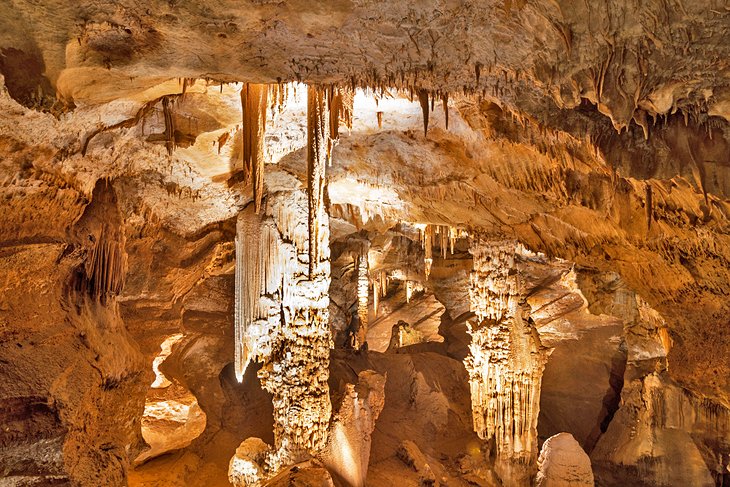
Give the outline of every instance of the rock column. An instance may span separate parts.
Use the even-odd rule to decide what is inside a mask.
[[[470,305],[477,318],[468,325],[472,339],[470,352],[465,361],[470,380],[474,429],[481,438],[492,442],[497,460],[497,474],[513,482],[522,477],[530,478],[537,456],[537,422],[541,381],[547,355],[533,326],[523,319],[524,288],[515,264],[516,241],[491,241],[478,236],[472,243],[471,250],[474,260],[473,269],[470,279]]]

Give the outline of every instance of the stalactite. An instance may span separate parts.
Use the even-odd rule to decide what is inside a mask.
[[[526,298],[515,263],[516,241],[491,241],[477,237],[472,243],[471,250],[474,260],[469,292],[471,309],[477,317],[474,323],[469,323],[469,332],[472,337],[469,356],[464,360],[470,379],[474,429],[481,438],[494,441],[498,460],[509,464],[517,464],[533,468],[537,453],[537,426],[541,381],[547,355],[533,326],[523,320],[522,313],[522,301]]]
[[[339,140],[339,119],[342,100],[338,90],[336,86],[329,86],[326,91],[327,101],[326,103],[328,111],[329,121],[329,134],[327,140],[327,157],[328,165],[331,166],[331,157],[334,147]]]
[[[162,98],[163,113],[165,126],[165,132],[164,134],[166,142],[167,153],[171,156],[176,146],[175,139],[175,128],[174,119],[171,106],[171,99],[166,96]]]
[[[424,232],[424,249],[425,253],[424,262],[424,270],[426,279],[429,278],[433,261],[433,225],[427,225]]]
[[[327,164],[329,147],[329,110],[326,91],[320,87],[308,86],[308,130],[307,165],[308,208],[309,250],[309,273],[312,277],[317,263],[320,259],[318,230],[319,226],[319,220],[323,211],[325,180],[325,168]]]
[[[269,108],[273,117],[278,113],[282,112],[285,106],[288,94],[289,84],[278,82],[277,84],[268,84],[268,100]]]
[[[373,280],[373,300],[374,316],[377,317],[378,311],[379,302],[380,298],[386,296],[387,293],[388,279],[386,272],[380,271],[377,278]]]
[[[263,195],[264,171],[265,135],[269,86],[260,84],[245,83],[240,92],[242,111],[242,126],[243,142],[242,146],[244,173],[245,181],[252,182],[255,207],[256,213],[260,212]]]
[[[377,319],[380,294],[380,287],[379,283],[380,282],[374,281],[372,285],[373,287],[373,312],[375,319],[376,317]]]
[[[85,289],[89,294],[103,302],[110,296],[119,294],[123,288],[126,259],[126,254],[122,243],[108,238],[104,231],[96,240],[90,250],[90,254],[86,260],[85,269]]]
[[[423,116],[424,136],[426,136],[428,128],[429,120],[429,102],[428,91],[424,89],[418,89],[418,95],[419,101],[422,111]]]
[[[447,255],[449,238],[449,227],[445,226],[439,226],[440,240],[440,247],[442,259],[446,259]]]
[[[197,80],[196,78],[183,78],[182,81],[182,86],[181,95],[185,95],[189,86],[193,86]]]
[[[340,88],[340,93],[341,101],[339,109],[340,113],[339,117],[340,121],[344,123],[348,130],[351,131],[353,126],[354,112],[354,103],[355,91],[346,87]]]
[[[353,114],[354,92],[348,88],[339,87],[334,85],[328,87],[326,90],[329,124],[329,132],[327,150],[328,165],[331,166],[333,149],[339,140],[339,127],[341,122],[344,122],[349,131],[352,129]]]
[[[235,241],[235,264],[234,287],[235,296],[234,301],[234,370],[237,381],[241,383],[249,361],[243,357],[247,355],[245,348],[244,339],[245,334],[243,316],[244,309],[242,288],[244,284],[242,276],[242,269],[245,261],[244,252],[243,237],[240,226],[240,221],[237,222]]]
[[[250,207],[239,214],[236,226],[235,249],[236,264],[235,271],[235,310],[234,357],[235,373],[237,380],[241,382],[251,358],[250,342],[247,331],[252,322],[261,317],[260,298],[262,291],[262,269],[265,265],[262,253],[261,236],[261,223],[259,218],[253,215]]]
[[[449,118],[448,97],[448,93],[443,93],[442,98],[443,105],[443,109],[445,116],[445,127],[448,131],[449,125]]]

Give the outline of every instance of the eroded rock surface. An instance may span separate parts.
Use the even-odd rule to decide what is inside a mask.
[[[535,482],[538,487],[594,486],[594,479],[589,457],[583,450],[575,439],[568,433],[560,433],[547,439],[543,445],[538,460],[538,471]]]
[[[590,456],[599,485],[724,485],[728,482],[730,383],[728,319],[730,271],[730,83],[728,75],[730,9],[721,1],[570,2],[469,0],[464,2],[253,2],[243,5],[166,1],[111,3],[19,0],[0,4],[0,394],[0,477],[19,484],[130,485],[228,485],[228,464],[245,438],[256,438],[283,453],[270,482],[338,483],[343,474],[339,430],[347,438],[358,433],[353,484],[401,484],[508,485],[518,477],[494,466],[498,450],[519,458],[534,472],[538,442],[568,431]],[[514,241],[516,262],[499,259],[480,276],[485,288],[521,276],[518,290],[486,296],[485,309],[496,310],[514,297],[509,325],[500,327],[499,316],[470,309],[469,280],[477,255],[468,252],[478,235],[487,236],[487,245]],[[156,365],[195,415],[176,415],[181,430],[195,431],[183,442],[143,441],[145,399],[161,404],[175,398],[149,395]],[[506,350],[511,359],[469,366],[474,394],[463,362],[471,346],[484,357]],[[334,464],[306,460],[329,443],[339,449]],[[401,319],[413,333],[384,354]],[[386,377],[382,402],[379,380],[357,380],[367,369]],[[160,346],[173,334],[181,337],[160,363]],[[132,468],[132,462],[145,451],[165,454]],[[342,415],[331,422],[330,405],[342,402]]]

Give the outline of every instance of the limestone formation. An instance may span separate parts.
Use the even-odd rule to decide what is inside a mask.
[[[725,487],[730,481],[730,336],[727,332],[730,310],[730,10],[723,0],[657,0],[598,2],[515,0],[358,2],[159,0],[125,2],[14,0],[0,6],[0,485],[154,486],[225,485],[535,485],[588,477],[587,454],[596,485]],[[573,435],[568,454],[562,453],[560,432]]]
[[[498,459],[530,468],[537,456],[537,424],[542,376],[547,356],[534,327],[525,321],[522,316],[525,287],[515,265],[516,244],[509,241],[492,242],[481,236],[474,240],[471,247],[474,263],[470,286],[470,303],[477,320],[469,329],[471,335],[470,354],[464,361],[470,376],[472,406],[475,432],[482,438],[494,442]],[[511,472],[517,477],[519,473]]]
[[[268,196],[266,214],[259,216],[250,208],[240,214],[237,227],[238,248],[245,252],[237,283],[236,347],[236,373],[240,382],[250,359],[264,363],[259,373],[263,387],[273,395],[275,450],[268,462],[270,471],[274,473],[282,466],[289,465],[304,453],[321,449],[325,445],[331,409],[327,383],[327,366],[331,339],[327,319],[329,274],[327,217],[317,218],[317,236],[320,240],[319,260],[310,266],[308,261],[309,249],[306,196],[301,190]]]
[[[252,181],[254,202],[256,214],[260,212],[264,189],[265,127],[266,129],[269,88],[265,85],[246,83],[241,90],[242,124],[243,143],[242,141],[243,167],[246,180]]]
[[[262,467],[266,462],[267,455],[269,454],[269,446],[259,438],[248,438],[242,442],[231,459],[228,471],[228,478],[231,484],[238,487],[252,486],[258,484],[266,479],[268,475]]]
[[[348,485],[355,487],[365,487],[371,453],[372,435],[377,420],[383,409],[385,401],[385,385],[387,374],[382,375],[370,370],[359,372],[357,384],[347,384],[342,402],[333,418],[328,444],[320,456],[331,475]]]
[[[595,485],[590,459],[570,433],[560,433],[547,439],[543,445],[538,460],[538,472],[536,478],[536,487],[555,487],[580,486],[591,487]]]
[[[314,274],[316,263],[322,259],[320,252],[319,222],[324,216],[325,167],[329,164],[331,147],[330,142],[330,108],[326,93],[321,87],[309,86],[307,94],[308,105],[307,110],[307,178],[308,210],[309,242],[309,268],[310,278]]]
[[[357,267],[358,273],[357,294],[358,308],[357,313],[359,322],[359,326],[355,336],[355,347],[360,348],[366,341],[369,310],[369,292],[370,288],[369,279],[367,254],[360,254],[357,259]]]

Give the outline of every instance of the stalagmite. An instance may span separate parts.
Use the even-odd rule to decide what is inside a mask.
[[[326,91],[320,87],[308,86],[308,122],[307,126],[308,134],[307,159],[308,217],[309,241],[309,270],[310,278],[313,274],[316,263],[320,259],[318,230],[319,226],[319,220],[323,211],[325,180],[325,168],[328,162],[329,150],[330,117]]]
[[[477,238],[472,243],[471,250],[474,260],[469,292],[471,309],[478,318],[468,326],[472,340],[465,363],[470,379],[474,431],[483,439],[494,440],[499,468],[515,476],[514,468],[521,469],[526,476],[534,466],[537,454],[537,426],[541,381],[547,355],[533,326],[523,320],[522,314],[523,288],[515,263],[516,242],[510,241],[493,241]]]
[[[240,93],[242,110],[242,124],[243,142],[242,146],[244,173],[245,179],[252,182],[255,207],[256,213],[260,212],[263,195],[264,173],[264,149],[269,87],[268,85],[245,83]]]

